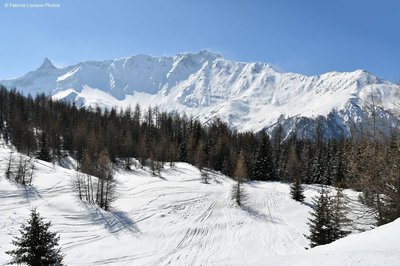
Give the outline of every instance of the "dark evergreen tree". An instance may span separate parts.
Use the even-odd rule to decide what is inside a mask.
[[[323,134],[322,124],[324,119],[322,117],[318,117],[316,121],[316,128],[314,145],[312,145],[313,153],[311,169],[311,182],[314,183],[321,184],[323,180],[325,171],[326,161],[324,161],[325,147],[324,143]]]
[[[125,160],[125,168],[128,170],[132,169],[131,168],[131,158],[129,157],[133,157],[134,147],[133,149],[133,144],[132,135],[130,131],[127,131],[124,136],[123,141],[123,153]]]
[[[279,123],[272,133],[272,145],[274,164],[275,168],[276,176],[280,178],[284,176],[285,164],[285,155],[288,156],[285,153],[283,139],[284,141],[284,130],[281,124]]]
[[[16,248],[10,251],[5,252],[12,257],[11,264],[25,264],[33,266],[62,265],[64,255],[61,252],[58,242],[60,238],[56,232],[49,231],[52,222],[45,223],[37,211],[34,208],[31,212],[31,216],[27,225],[22,225],[20,230],[21,236],[19,237],[15,237],[12,243]]]
[[[329,196],[328,192],[325,188],[321,188],[319,196],[313,199],[313,211],[309,220],[310,236],[308,237],[311,241],[311,247],[327,244],[339,239],[351,233],[346,229],[350,222],[346,215],[347,213],[346,199],[341,188],[336,188],[336,194],[332,197]]]
[[[309,184],[312,183],[312,173],[313,159],[313,155],[312,144],[308,141],[304,143],[303,142],[300,160],[301,164],[301,171],[302,179],[305,183]]]
[[[346,180],[348,175],[347,170],[347,156],[345,150],[345,140],[343,135],[340,135],[338,142],[336,139],[330,140],[328,144],[328,148],[326,152],[326,163],[327,161],[325,179],[327,182],[324,183],[327,185],[331,185],[332,183],[336,186],[342,187],[342,188],[346,187]]]
[[[322,158],[320,154],[316,154],[313,159],[311,169],[311,177],[312,183],[321,184],[323,180],[324,170],[324,163]]]
[[[336,151],[336,140],[332,140],[327,143],[327,145],[328,145],[324,155],[325,167],[324,172],[322,178],[322,184],[328,185],[332,185],[332,183],[335,177],[335,165],[336,161],[335,157]]]
[[[49,150],[47,143],[47,137],[46,133],[43,132],[41,135],[40,142],[40,149],[37,155],[37,158],[44,161],[50,162],[51,160],[51,158]]]
[[[184,162],[188,162],[188,157],[186,145],[184,142],[180,144],[178,150],[178,161]]]
[[[296,151],[294,146],[290,150],[288,157],[287,168],[287,176],[290,181],[291,179],[290,193],[293,199],[297,201],[302,202],[304,199],[302,182],[301,181],[300,165],[297,156]]]
[[[333,236],[332,223],[332,213],[331,213],[329,197],[327,190],[323,188],[321,188],[320,192],[318,197],[313,198],[313,211],[310,218],[308,223],[310,231],[308,238],[311,242],[311,247],[313,247],[330,243],[334,240]]]
[[[347,187],[347,183],[346,179],[347,175],[347,165],[346,156],[343,149],[341,147],[337,152],[335,158],[334,172],[335,182],[336,185],[343,188]]]
[[[267,134],[262,130],[259,137],[259,145],[255,157],[253,165],[252,174],[252,180],[276,180],[276,174],[272,156],[272,152],[271,147],[270,140]]]
[[[347,209],[346,205],[347,201],[342,189],[340,188],[336,188],[336,193],[334,197],[333,198],[332,197],[330,202],[332,215],[332,240],[334,241],[343,237],[344,237],[350,233],[350,231],[346,230],[350,222],[348,218],[347,217]]]
[[[303,202],[305,197],[304,194],[304,189],[299,176],[297,175],[296,175],[290,187],[290,193],[293,199],[300,202]]]

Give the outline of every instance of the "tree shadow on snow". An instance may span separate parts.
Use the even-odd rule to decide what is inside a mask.
[[[168,181],[168,179],[167,179],[161,174],[156,176],[160,177],[158,178],[165,181]]]
[[[87,210],[87,214],[86,215],[88,219],[97,225],[103,225],[110,233],[117,234],[122,231],[128,231],[132,233],[136,233],[140,234],[141,233],[134,220],[125,212],[112,209],[108,211],[103,210],[93,204],[83,203]]]
[[[29,202],[29,201],[42,198],[39,192],[34,186],[30,185],[24,185],[13,180],[8,180],[16,187],[17,187],[20,194],[22,196]]]
[[[304,201],[300,203],[308,207],[312,208],[315,206],[312,204]]]
[[[250,216],[256,219],[265,221],[276,224],[280,224],[281,222],[280,220],[275,217],[271,215],[268,215],[257,210],[249,206],[242,205],[241,207],[243,211],[247,212]]]
[[[27,186],[21,185],[24,188],[23,193],[25,197],[28,201],[32,199],[36,199],[41,198],[41,196],[38,190],[34,187],[30,185],[25,185]]]

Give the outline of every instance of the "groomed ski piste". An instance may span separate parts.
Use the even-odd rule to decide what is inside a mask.
[[[309,242],[305,236],[309,234],[307,223],[311,211],[312,197],[318,194],[318,186],[306,186],[304,204],[291,200],[288,184],[277,182],[248,182],[243,186],[247,196],[243,207],[238,207],[231,196],[234,180],[213,171],[209,175],[209,184],[202,183],[199,169],[185,163],[166,164],[160,176],[155,176],[147,169],[135,168],[131,171],[117,169],[115,176],[117,183],[117,198],[108,212],[80,200],[71,182],[76,174],[75,170],[37,160],[32,186],[24,187],[3,177],[11,149],[0,143],[0,265],[7,264],[12,259],[4,252],[13,248],[11,241],[14,236],[18,236],[21,224],[26,222],[32,208],[36,208],[44,219],[52,222],[51,230],[59,233],[61,237],[60,244],[65,255],[64,261],[66,265],[400,265],[400,220],[360,234],[353,228],[354,234],[330,244],[307,250]],[[350,190],[345,191],[352,204],[350,216],[356,221],[355,227],[369,229],[370,220],[356,217],[368,209],[357,202],[357,193]]]

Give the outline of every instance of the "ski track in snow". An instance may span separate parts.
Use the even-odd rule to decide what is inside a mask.
[[[166,166],[162,173],[162,178],[152,175],[145,170],[121,171],[116,172],[118,198],[113,204],[113,210],[106,212],[92,205],[80,201],[72,188],[72,178],[76,172],[43,162],[37,162],[33,186],[25,188],[0,176],[0,265],[8,262],[10,258],[3,252],[12,248],[11,243],[12,236],[17,235],[21,223],[27,220],[30,208],[36,207],[43,218],[52,222],[52,229],[60,233],[62,250],[66,254],[64,262],[68,265],[250,265],[248,258],[256,258],[267,262],[269,257],[303,252],[308,243],[304,235],[309,233],[306,224],[310,209],[309,205],[298,203],[290,199],[288,184],[276,182],[252,182],[242,185],[248,196],[242,208],[237,207],[231,197],[231,192],[234,181],[217,173],[210,173],[210,184],[201,184],[200,173],[196,168],[187,164],[179,163],[173,168]],[[8,149],[0,148],[1,160],[9,157]],[[307,190],[307,202],[311,202],[311,196],[316,194],[315,190]],[[0,167],[0,173],[4,173],[6,164],[2,163]],[[300,215],[293,215],[297,211]]]

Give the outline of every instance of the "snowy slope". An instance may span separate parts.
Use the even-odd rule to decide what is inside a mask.
[[[222,175],[215,173],[211,174],[210,184],[200,183],[200,175],[197,169],[185,163],[177,163],[175,167],[163,169],[161,177],[152,176],[148,171],[139,169],[130,172],[120,171],[116,173],[118,197],[111,212],[105,212],[96,207],[79,201],[71,187],[74,171],[38,161],[33,186],[26,189],[0,176],[0,265],[7,263],[10,258],[3,252],[12,248],[10,244],[13,235],[17,235],[20,224],[28,218],[30,208],[36,207],[42,216],[52,221],[53,229],[60,233],[62,250],[66,254],[65,261],[67,265],[271,265],[296,265],[297,258],[308,259],[308,241],[303,235],[309,233],[306,223],[309,215],[311,198],[317,193],[317,187],[309,186],[306,191],[306,204],[301,204],[290,199],[288,185],[277,182],[253,182],[243,185],[249,196],[243,209],[238,208],[231,199],[232,180]],[[385,257],[385,253],[399,259],[400,253],[392,254],[393,246],[383,246],[375,247],[371,246],[370,253]],[[347,262],[352,262],[352,257],[357,259],[363,255],[363,250],[347,246]],[[0,173],[4,173],[5,162],[9,155],[10,149],[0,146]],[[353,199],[357,198],[357,193],[345,191]],[[338,249],[332,249],[332,256],[338,253]],[[320,254],[331,253],[323,248]],[[363,265],[369,265],[369,261],[365,259]],[[363,207],[358,204],[354,209]],[[338,246],[335,242],[332,247]]]
[[[320,246],[305,252],[295,255],[275,257],[270,260],[271,265],[299,265],[309,266],[330,265],[334,266],[341,265],[377,265],[381,266],[385,265],[389,266],[400,265],[400,219],[391,223],[363,233],[351,235],[328,245]],[[262,264],[262,261],[255,262],[254,260],[253,264]]]
[[[206,122],[217,116],[229,123],[232,128],[240,130],[259,130],[270,127],[280,120],[288,131],[301,122],[301,117],[314,118],[319,115],[326,116],[334,109],[338,112],[330,121],[328,127],[338,127],[348,135],[350,125],[361,123],[365,118],[363,107],[369,93],[378,95],[378,102],[386,110],[397,110],[396,101],[398,101],[399,89],[396,85],[380,79],[364,70],[357,70],[353,72],[331,72],[316,76],[307,76],[299,74],[279,72],[266,63],[245,63],[228,60],[219,55],[206,51],[195,53],[178,54],[172,57],[153,57],[146,55],[138,55],[113,60],[84,62],[60,69],[55,67],[47,58],[38,69],[16,79],[0,81],[4,85],[14,87],[27,93],[34,94],[41,91],[51,94],[54,98],[77,102],[81,106],[121,107],[134,106],[137,102],[144,107],[157,105],[166,110],[182,111],[199,118]]]

